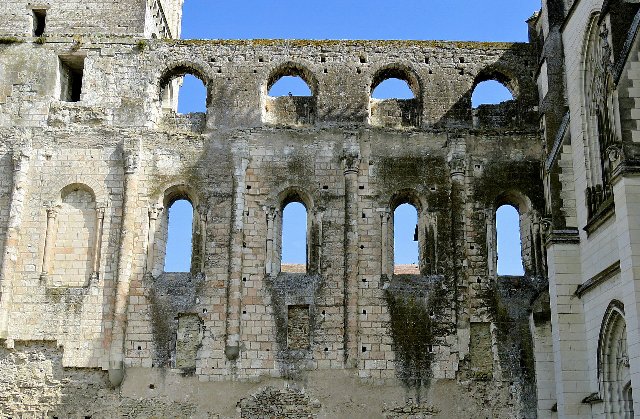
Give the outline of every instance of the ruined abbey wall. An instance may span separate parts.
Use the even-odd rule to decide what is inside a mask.
[[[21,34],[22,21],[15,20],[0,41],[0,244],[2,251],[0,332],[3,342],[0,364],[1,411],[9,413],[88,417],[169,415],[177,417],[254,417],[271,414],[281,417],[353,417],[356,411],[367,417],[537,417],[535,353],[548,353],[548,345],[533,345],[529,324],[529,304],[546,286],[546,254],[542,244],[544,192],[540,177],[542,148],[537,120],[536,52],[530,44],[396,41],[190,41],[56,33],[42,39]],[[163,272],[168,207],[177,199],[188,199],[194,207],[193,254],[190,273]],[[524,277],[498,277],[496,270],[495,211],[500,204],[513,204],[520,212]],[[308,261],[306,274],[280,272],[282,207],[293,200],[304,204],[308,212]],[[393,275],[393,210],[405,202],[418,209],[419,275]],[[162,104],[167,91],[186,73],[201,78],[208,90],[206,114],[179,115]],[[471,95],[478,82],[496,79],[513,92],[514,101],[471,109]],[[369,97],[377,84],[391,76],[406,80],[416,96],[411,100],[376,100]],[[268,87],[285,75],[300,75],[312,90],[312,97],[268,97]],[[543,321],[535,331],[548,341],[550,331]]]

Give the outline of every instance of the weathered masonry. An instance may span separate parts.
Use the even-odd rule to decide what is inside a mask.
[[[566,7],[547,7],[530,21],[532,44],[412,41],[179,41],[182,0],[82,2],[5,0],[0,10],[0,413],[13,417],[352,417],[585,417],[614,412],[632,412],[631,388],[640,362],[629,353],[638,349],[637,312],[632,287],[611,291],[611,284],[635,284],[633,256],[639,234],[626,214],[636,207],[638,194],[619,190],[633,178],[634,103],[617,93],[611,119],[603,111],[613,99],[598,99],[596,126],[614,132],[625,115],[619,154],[585,185],[584,154],[601,146],[578,147],[580,127],[569,126],[563,92],[565,66],[555,13],[575,19]],[[189,200],[193,209],[191,272],[164,272],[169,208],[178,200]],[[504,204],[518,209],[524,276],[497,275],[496,210]],[[282,209],[293,201],[307,209],[307,265],[304,274],[282,271]],[[406,203],[417,209],[418,274],[394,274],[394,209]],[[177,90],[186,74],[199,78],[207,88],[206,113],[177,114]],[[511,91],[514,100],[472,109],[471,96],[479,82],[497,79]],[[373,100],[370,92],[390,77],[406,81],[415,98],[406,100]],[[308,84],[312,96],[269,97],[269,88],[283,76],[299,76]],[[570,89],[571,125],[579,121],[581,103]],[[630,259],[617,259],[615,241],[627,240]],[[624,85],[626,98],[634,97],[631,81],[618,81],[612,92]],[[627,62],[620,65],[622,78],[636,74]],[[593,374],[608,374],[601,391]],[[638,52],[633,36],[627,50]]]

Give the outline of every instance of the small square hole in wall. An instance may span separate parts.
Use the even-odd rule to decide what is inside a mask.
[[[67,56],[59,56],[59,83],[60,93],[59,100],[67,102],[76,102],[80,101],[82,90],[84,63],[85,57],[80,55],[71,55]]]
[[[367,63],[367,61],[366,57],[362,56],[360,58],[360,63]]]
[[[463,57],[459,57],[459,61],[460,63],[464,63],[465,62],[465,58]]]
[[[357,74],[361,74],[362,72],[360,68],[357,69]]]
[[[32,9],[33,17],[33,36],[39,37],[43,35],[45,31],[46,27],[46,13],[47,13],[46,9]]]
[[[259,57],[258,61],[261,63],[265,62],[264,61],[264,58],[263,57]]]
[[[430,59],[429,57],[425,57],[424,60],[425,64],[430,64]]]
[[[322,63],[326,62],[326,57],[325,56],[321,56],[321,61]]]

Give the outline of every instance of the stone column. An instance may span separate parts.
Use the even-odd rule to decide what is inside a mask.
[[[94,249],[92,261],[92,269],[91,280],[97,280],[99,277],[100,262],[101,254],[101,248],[103,233],[104,219],[106,207],[102,206],[96,208],[96,233],[93,250]]]
[[[52,248],[55,242],[56,228],[56,219],[59,208],[54,206],[51,206],[46,209],[47,218],[46,227],[44,248],[43,252],[41,273],[40,278],[42,281],[46,281],[50,272]]]
[[[265,274],[271,276],[273,273],[274,245],[274,226],[276,214],[276,210],[273,208],[266,208],[267,235],[266,242],[265,270]]]
[[[4,249],[4,254],[2,258],[2,267],[0,271],[0,338],[6,338],[8,334],[8,327],[9,313],[11,309],[12,285],[12,281],[16,267],[18,255],[18,246],[25,202],[28,185],[28,178],[30,163],[30,148],[27,147],[22,150],[15,152],[13,156],[13,186],[10,204],[8,224],[5,238]]]
[[[542,257],[540,245],[540,218],[534,210],[533,214],[531,224],[532,222],[531,233],[531,242],[533,257],[533,269],[534,275],[539,276],[544,275],[544,272],[542,272]]]
[[[344,235],[345,247],[345,261],[344,272],[345,276],[344,297],[345,323],[344,336],[345,364],[347,368],[357,368],[358,354],[358,231],[358,186],[359,158],[355,156],[347,156],[344,161],[345,193],[345,231]]]
[[[381,274],[387,277],[389,281],[392,275],[389,271],[389,227],[390,211],[387,209],[385,209],[380,211],[381,223],[381,242],[382,240],[381,249]]]
[[[112,386],[116,387],[120,385],[124,377],[124,343],[126,331],[126,320],[133,260],[136,209],[138,189],[138,157],[134,152],[130,151],[125,155],[124,188],[119,255],[117,269],[117,280],[112,329],[109,364],[109,378]]]
[[[207,228],[207,215],[204,207],[200,209],[202,210],[198,212],[200,219],[200,237],[201,241],[200,246],[200,273],[204,274],[205,270],[206,252]]]
[[[240,158],[235,161],[234,180],[233,213],[230,235],[229,250],[229,272],[227,300],[227,319],[226,327],[227,340],[225,350],[225,354],[229,360],[234,360],[239,357],[240,345],[240,331],[242,292],[241,286],[242,282],[243,248],[243,238],[245,203],[246,175],[248,164],[248,159],[244,158]]]
[[[315,215],[317,234],[316,241],[312,244],[317,247],[316,258],[317,258],[316,263],[316,269],[318,274],[322,274],[322,270],[323,266],[322,262],[323,258],[323,212],[318,211]]]
[[[149,227],[147,247],[146,270],[147,273],[152,273],[154,268],[155,254],[155,235],[157,227],[157,220],[162,208],[157,205],[158,204],[153,204],[149,209],[148,213],[149,217]]]
[[[497,243],[496,220],[496,212],[494,208],[485,211],[486,229],[486,234],[487,262],[488,276],[493,277],[497,276]]]

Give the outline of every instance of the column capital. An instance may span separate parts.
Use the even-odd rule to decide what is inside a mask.
[[[133,151],[125,151],[124,162],[125,174],[131,174],[135,173],[138,168],[139,164],[139,156]]]
[[[148,211],[149,217],[150,219],[155,220],[156,220],[164,208],[164,207],[154,203],[150,207]]]
[[[357,174],[359,172],[360,156],[351,154],[343,157],[344,173],[345,175],[353,173]]]
[[[55,219],[60,209],[60,206],[56,205],[50,205],[45,208],[47,214],[47,218],[51,219]]]
[[[30,149],[18,149],[20,150],[15,150],[12,156],[12,160],[14,165],[14,171],[20,171],[24,170],[30,158],[31,154]]]

